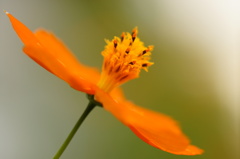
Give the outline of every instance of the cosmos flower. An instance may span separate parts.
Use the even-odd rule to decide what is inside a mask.
[[[15,18],[7,12],[6,13],[10,20],[14,29],[24,44],[23,52],[44,68],[69,84],[72,88],[90,95],[98,102],[100,102],[104,109],[105,109],[111,113],[125,125],[131,129],[138,137],[150,145],[167,152],[182,155],[197,155],[203,153],[203,150],[190,144],[190,141],[183,133],[175,120],[168,116],[138,106],[131,102],[126,100],[119,86],[128,81],[139,77],[139,74],[142,69],[146,71],[153,63],[149,61],[153,46],[145,47],[142,41],[137,36],[138,32],[137,28],[133,29],[132,34],[123,32],[120,38],[116,37],[111,41],[106,41],[107,44],[102,52],[104,59],[102,67],[102,72],[100,73],[94,68],[83,65],[79,63],[72,53],[66,48],[62,42],[51,33],[42,29],[35,32],[30,31],[26,26]]]

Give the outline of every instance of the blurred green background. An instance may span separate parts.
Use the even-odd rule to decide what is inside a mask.
[[[195,0],[197,1],[185,0],[176,1],[172,0],[115,0],[111,1],[105,0],[0,0],[0,9],[4,9],[10,12],[32,30],[42,27],[55,33],[71,49],[81,62],[87,65],[101,68],[102,58],[100,54],[105,45],[104,38],[110,39],[124,31],[130,31],[137,25],[139,29],[139,37],[147,45],[155,45],[152,60],[155,64],[149,68],[149,73],[141,72],[141,78],[126,83],[123,88],[128,99],[141,106],[170,115],[178,121],[186,134],[190,137],[192,143],[204,149],[205,153],[199,156],[179,156],[167,153],[147,145],[138,138],[126,127],[119,122],[109,113],[100,108],[96,108],[86,120],[63,155],[62,159],[183,159],[236,159],[239,148],[239,131],[238,127],[239,103],[239,29],[239,2],[234,0],[219,1]],[[75,91],[64,82],[43,69],[22,53],[22,44],[13,30],[7,17],[1,12],[0,18],[0,159],[43,159],[52,158],[68,134],[86,106],[88,101],[83,93]]]

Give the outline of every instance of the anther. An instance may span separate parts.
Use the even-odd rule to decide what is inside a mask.
[[[133,43],[136,37],[132,37],[132,38]]]
[[[114,48],[118,47],[117,46],[117,41],[116,38],[113,42],[114,44]]]
[[[143,50],[142,55],[146,54],[147,52],[147,50]]]
[[[133,43],[136,38],[136,34],[134,32],[132,35],[132,39]]]
[[[132,32],[132,37],[136,37],[138,32],[137,28],[134,28]]]
[[[136,61],[132,61],[128,64],[133,65],[137,62]]]
[[[125,52],[126,53],[128,54],[130,52],[130,48],[127,48]]]
[[[115,71],[117,73],[120,69],[120,67],[121,69],[120,64]]]
[[[121,43],[124,39],[125,35],[124,31],[121,35]]]
[[[132,39],[133,43],[136,38],[137,34],[136,29],[135,28],[132,33]]]
[[[148,65],[149,64],[146,63],[142,64],[142,67],[147,67]]]
[[[127,78],[129,76],[127,75],[126,75],[122,77],[118,80],[121,81]]]

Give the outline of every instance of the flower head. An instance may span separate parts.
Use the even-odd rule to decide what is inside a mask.
[[[106,40],[107,44],[102,54],[104,58],[101,75],[96,69],[80,64],[70,51],[65,47],[63,43],[52,34],[44,30],[39,30],[33,33],[23,24],[6,11],[6,13],[21,41],[25,44],[23,50],[27,55],[44,68],[68,83],[72,87],[77,90],[95,96],[95,100],[102,103],[103,107],[110,112],[124,124],[130,128],[138,137],[147,143],[157,148],[174,154],[189,155],[195,155],[203,153],[203,151],[195,146],[191,145],[189,140],[182,132],[175,120],[163,114],[151,111],[140,107],[130,102],[125,99],[121,90],[118,86],[130,80],[138,77],[141,69],[147,70],[153,63],[149,62],[151,53],[153,46],[145,47],[137,36],[138,32],[137,28],[133,29],[132,34],[123,32],[120,38],[116,37],[111,41]]]
[[[105,91],[105,92],[109,92],[118,86],[130,80],[138,77],[141,69],[147,70],[148,66],[152,65],[153,63],[149,61],[151,53],[150,52],[153,48],[153,46],[145,47],[137,36],[138,31],[136,27],[132,32],[132,34],[128,33],[122,33],[121,38],[115,37],[112,41],[106,40],[107,44],[102,54],[104,56],[104,60],[102,68],[101,78],[98,84],[99,88]]]

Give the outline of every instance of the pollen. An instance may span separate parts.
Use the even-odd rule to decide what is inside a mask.
[[[153,46],[145,47],[142,41],[137,37],[138,29],[134,28],[132,32],[133,33],[123,32],[120,37],[114,37],[113,41],[106,40],[107,44],[102,52],[104,59],[102,67],[102,71],[100,80],[98,84],[99,88],[100,88],[106,92],[109,92],[120,85],[132,79],[138,78],[140,73],[141,69],[148,71],[148,67],[152,65],[154,62],[149,62],[151,53],[152,49],[153,51]]]

